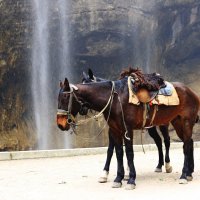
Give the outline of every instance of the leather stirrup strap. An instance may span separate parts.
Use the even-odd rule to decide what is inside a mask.
[[[145,127],[147,115],[147,104],[145,103],[143,103],[143,120],[142,129]]]
[[[143,120],[142,129],[146,127],[145,126],[147,119],[146,121],[147,117],[147,104],[144,103],[143,106]],[[152,118],[150,124],[151,127],[153,124],[154,118],[155,120],[156,113],[158,109],[158,105],[154,105],[154,108]]]
[[[155,120],[156,113],[158,109],[158,105],[154,105],[154,108],[152,118],[150,124],[151,127],[153,124],[154,118]]]

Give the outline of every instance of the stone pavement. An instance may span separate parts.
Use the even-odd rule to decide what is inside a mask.
[[[182,170],[183,160],[183,156],[182,149],[174,149],[170,151],[171,163],[173,167],[173,171],[170,175],[164,172],[160,173],[153,172],[156,166],[158,157],[156,151],[149,151],[145,154],[141,152],[135,152],[135,164],[137,173],[136,188],[135,190],[129,191],[125,190],[126,182],[123,182],[122,188],[116,189],[111,188],[116,172],[116,159],[114,155],[111,165],[111,168],[108,182],[103,184],[98,183],[98,179],[104,164],[106,154],[96,155],[76,156],[72,157],[37,159],[22,160],[0,161],[0,200],[72,200],[82,200],[99,199],[103,200],[132,199],[138,198],[143,199],[181,199],[200,199],[200,148],[195,148],[195,167],[194,180],[186,185],[178,185],[178,179]]]

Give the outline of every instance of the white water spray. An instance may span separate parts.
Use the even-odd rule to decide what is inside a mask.
[[[47,94],[48,86],[48,75],[49,71],[48,69],[49,63],[48,40],[49,36],[48,25],[48,0],[44,0],[42,1],[38,0],[34,0],[35,20],[35,27],[33,39],[32,65],[32,84],[33,104],[34,114],[36,126],[38,137],[38,147],[44,149],[48,147],[47,140],[44,136],[46,133],[50,132],[49,127],[48,121],[49,123],[49,113],[48,113],[50,102]]]
[[[50,27],[51,19],[52,15],[53,15],[49,0],[33,0],[33,13],[34,21],[32,53],[32,86],[33,106],[36,129],[38,137],[38,149],[63,148],[68,148],[70,143],[68,134],[64,135],[60,135],[56,132],[60,131],[56,128],[56,124],[55,122],[57,105],[56,98],[58,87],[59,80],[64,78],[64,76],[69,76],[69,57],[68,50],[69,40],[67,26],[67,13],[68,5],[66,4],[67,0],[58,0],[57,4],[58,6],[58,17],[59,23],[57,24],[53,34],[52,35]],[[56,50],[50,47],[52,38],[56,38],[56,44],[54,44]],[[51,54],[53,54],[56,52],[55,58],[52,58]],[[55,63],[57,64],[55,67]]]

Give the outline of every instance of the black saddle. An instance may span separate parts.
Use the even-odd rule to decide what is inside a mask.
[[[157,92],[162,88],[166,87],[164,80],[161,75],[157,73],[147,74],[142,74],[138,75],[134,73],[132,73],[131,76],[132,77],[131,81],[134,87],[134,91],[135,89],[136,91],[142,88],[148,90],[150,92],[155,91]]]
[[[150,101],[156,97],[159,92],[160,89],[166,87],[164,80],[161,75],[156,73],[148,74],[138,74],[132,73],[131,75],[132,91],[137,94],[137,93],[140,89],[144,89],[148,91],[149,95],[149,97]]]

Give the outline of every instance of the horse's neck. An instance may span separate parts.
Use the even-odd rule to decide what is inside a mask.
[[[77,94],[77,96],[85,102],[89,103],[91,109],[96,110],[94,111],[99,111],[103,109],[107,103],[111,94],[111,91],[112,87],[109,81],[105,83],[91,84],[81,84],[77,85],[78,89]]]

